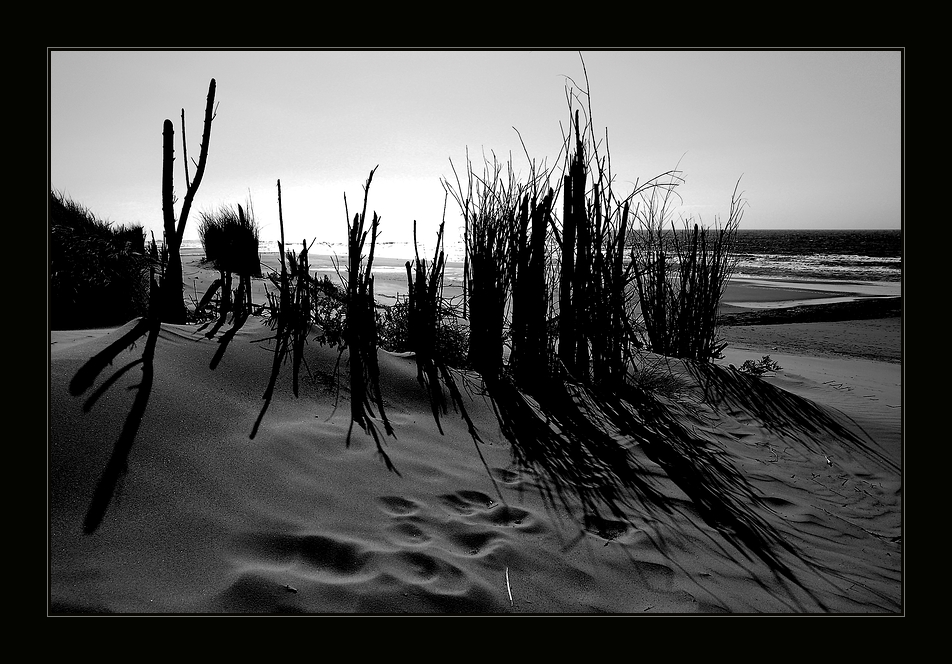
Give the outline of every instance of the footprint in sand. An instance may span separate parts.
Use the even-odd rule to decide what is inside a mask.
[[[260,533],[247,536],[242,543],[245,557],[257,564],[285,566],[294,565],[300,566],[303,573],[319,576],[352,578],[365,572],[373,556],[373,552],[366,544],[341,537],[317,534],[294,535],[282,533]]]
[[[454,549],[466,555],[476,556],[491,548],[499,540],[499,536],[494,530],[483,527],[474,527],[462,522],[456,522],[445,525],[444,536],[452,544]]]
[[[420,545],[428,543],[433,538],[418,525],[425,522],[420,513],[424,506],[413,500],[397,496],[385,496],[378,499],[382,511],[398,521],[387,527],[387,531],[391,534],[392,539],[399,544]]]
[[[446,494],[441,497],[442,502],[452,511],[460,515],[469,516],[492,508],[498,503],[489,496],[481,492],[468,490],[464,490],[451,494]]]
[[[465,518],[465,522],[471,525],[474,520],[478,526],[488,527],[491,535],[499,528],[515,528],[522,532],[537,533],[543,529],[541,522],[534,513],[520,507],[499,502],[481,492],[464,490],[451,494],[446,494],[440,497],[444,505],[450,513]],[[474,549],[482,549],[485,545],[477,543]],[[468,543],[463,542],[465,548]]]
[[[595,515],[586,515],[584,519],[584,530],[590,533],[608,541],[613,541],[623,537],[628,534],[631,528],[629,524],[623,521],[605,518]]]
[[[453,605],[483,591],[469,576],[467,571],[453,562],[455,556],[491,555],[497,553],[499,537],[489,525],[471,523],[473,515],[488,514],[499,508],[505,508],[487,495],[476,491],[464,491],[440,497],[450,515],[449,520],[435,513],[424,503],[397,496],[384,496],[378,499],[379,509],[394,519],[386,528],[390,542],[397,548],[380,555],[379,566],[403,585],[414,586],[416,598]],[[523,514],[517,513],[514,518],[522,518]],[[433,547],[435,538],[440,542]]]
[[[409,516],[418,513],[422,507],[416,501],[397,496],[384,496],[378,499],[382,509],[386,513],[392,516]]]
[[[523,478],[521,473],[509,469],[496,467],[491,469],[490,474],[498,482],[515,487],[521,485],[523,482]]]
[[[467,587],[468,581],[466,573],[460,568],[450,562],[425,552],[413,551],[402,551],[394,554],[393,562],[403,570],[400,576],[418,583],[437,583],[443,592],[450,590],[462,590]]]
[[[500,504],[489,510],[485,516],[486,521],[494,525],[508,527],[518,527],[534,525],[534,516],[528,511],[519,507]]]
[[[387,527],[387,531],[391,534],[392,539],[397,543],[401,544],[416,545],[422,545],[431,541],[432,537],[428,534],[419,526],[415,523],[409,522],[400,522]]]

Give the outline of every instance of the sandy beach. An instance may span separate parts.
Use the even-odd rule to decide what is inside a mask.
[[[519,465],[478,375],[457,374],[479,440],[451,408],[436,427],[412,357],[380,351],[381,387],[395,435],[383,441],[397,472],[388,472],[368,434],[350,427],[345,353],[309,342],[300,393],[293,395],[290,366],[282,369],[269,402],[262,398],[272,369],[271,330],[256,316],[237,329],[228,324],[209,337],[209,327],[131,322],[116,329],[53,331],[50,336],[49,539],[49,614],[101,614],[628,614],[903,614],[902,318],[878,307],[901,293],[874,285],[818,284],[734,280],[723,300],[725,357],[706,369],[645,355],[644,367],[669,366],[679,388],[658,400],[681,447],[617,432],[616,439],[640,474],[640,489],[626,494],[622,511],[585,516],[579,506],[545,500],[552,479],[539,469]],[[402,260],[382,260],[374,291],[385,304],[407,290]],[[218,274],[202,266],[196,253],[184,255],[186,292],[200,296]],[[766,354],[782,368],[757,379],[735,369]],[[811,310],[795,318],[757,318],[796,308]],[[269,283],[254,280],[254,301],[264,303]]]

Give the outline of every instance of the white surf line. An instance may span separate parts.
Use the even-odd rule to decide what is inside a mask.
[[[864,299],[869,296],[840,296],[838,297],[804,299],[796,300],[766,301],[758,302],[724,302],[725,305],[750,309],[771,309],[788,308],[796,306],[815,305],[848,302]]]

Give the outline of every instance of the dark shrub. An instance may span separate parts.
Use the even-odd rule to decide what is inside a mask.
[[[74,329],[125,324],[130,319],[148,314],[149,292],[149,263],[144,251],[145,235],[140,225],[117,225],[98,219],[89,209],[51,190],[49,212],[50,229],[49,246],[50,268],[49,301],[50,325],[52,329]]]
[[[460,369],[468,368],[469,331],[465,321],[447,313],[441,320],[436,332],[435,342],[437,355],[447,366]],[[378,318],[378,336],[381,347],[392,352],[407,352],[412,350],[409,333],[409,318],[410,308],[408,300],[401,300],[387,309]]]

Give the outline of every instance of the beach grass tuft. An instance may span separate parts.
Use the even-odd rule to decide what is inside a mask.
[[[739,179],[732,195],[728,219],[723,224],[716,218],[713,227],[704,226],[690,218],[682,218],[679,225],[671,217],[671,206],[675,194],[674,189],[680,182],[678,176],[673,176],[667,186],[653,189],[643,199],[639,214],[640,228],[636,234],[631,257],[635,270],[646,344],[653,351],[668,356],[706,361],[720,357],[725,344],[716,338],[718,305],[736,266],[737,258],[734,248],[737,232],[747,203],[739,191]]]
[[[199,316],[216,292],[220,293],[218,307],[220,316],[225,316],[231,311],[233,302],[237,316],[252,310],[251,278],[262,276],[259,253],[259,227],[254,215],[253,205],[249,196],[244,208],[240,205],[223,205],[216,211],[204,211],[199,215],[198,232],[205,254],[205,260],[221,273],[220,279],[213,283],[195,309],[195,315]],[[233,274],[239,278],[237,292],[232,293]]]

